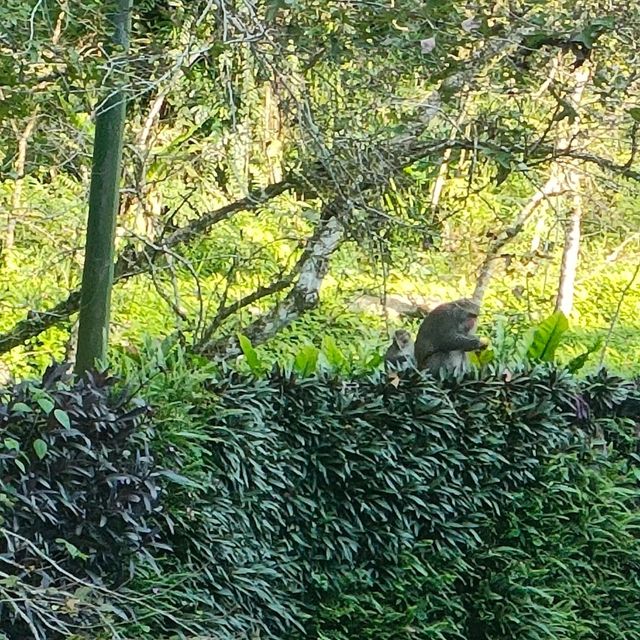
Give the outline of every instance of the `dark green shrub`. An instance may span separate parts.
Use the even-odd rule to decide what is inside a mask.
[[[584,449],[564,453],[542,469],[537,484],[521,494],[508,511],[497,518],[491,533],[487,535],[484,548],[471,559],[472,568],[465,583],[468,596],[463,600],[470,617],[463,637],[472,639],[497,640],[516,638],[527,640],[553,639],[572,640],[628,640],[640,638],[640,512],[638,508],[638,468],[630,465],[628,459],[613,454],[606,458]]]
[[[12,638],[24,638],[37,632],[47,639],[65,631],[65,621],[72,618],[65,590],[77,587],[81,580],[112,586],[131,573],[134,554],[143,553],[156,542],[158,530],[156,522],[160,490],[153,458],[147,446],[152,432],[144,424],[148,409],[144,404],[135,404],[127,393],[116,391],[113,379],[99,374],[74,384],[68,379],[63,366],[48,368],[41,383],[24,383],[3,392],[0,407],[0,532],[0,568],[14,596],[0,598],[0,627]]]
[[[114,585],[124,558],[157,542],[151,525],[160,522],[160,540],[173,551],[137,562],[135,577],[116,593],[94,592],[81,603],[99,612],[104,638],[152,639],[186,637],[363,640],[504,640],[514,638],[637,640],[640,627],[635,557],[639,557],[634,407],[640,398],[636,384],[602,374],[581,380],[551,366],[440,383],[417,375],[405,377],[396,389],[381,373],[349,381],[331,375],[303,378],[277,370],[261,380],[233,372],[212,378],[212,367],[194,371],[191,361],[175,363],[168,357],[161,373],[151,378],[145,393],[159,408],[152,448],[158,463],[174,471],[158,472],[144,458],[146,431],[124,429],[126,450],[113,432],[104,444],[97,434],[91,441],[112,465],[143,464],[127,468],[134,478],[152,481],[159,472],[173,484],[162,498],[167,517],[160,521],[151,495],[134,502],[143,511],[129,510],[137,528],[121,531],[116,517],[111,538],[88,544],[80,537],[58,541],[57,534],[31,533],[38,579],[46,570],[58,598],[43,601],[62,607],[79,593],[34,550],[41,548],[77,573]],[[60,414],[41,400],[46,384],[20,390],[38,410],[30,413],[8,401],[6,415],[30,426],[26,416],[39,415],[33,430],[25,429],[21,451],[34,466],[43,463],[58,446]],[[130,426],[143,415],[122,411],[111,393],[71,389],[55,383],[55,407],[67,411],[79,403],[65,398],[104,393],[108,409]],[[33,577],[25,572],[17,586],[24,598],[34,594]],[[591,446],[590,434],[603,435],[609,446],[608,456]],[[111,458],[107,451],[132,450],[138,442],[140,455]],[[17,451],[10,445],[2,464],[17,464]],[[84,420],[87,404],[81,403],[72,425]],[[66,446],[69,461],[83,449]],[[138,532],[138,539],[129,545],[126,531]],[[24,624],[12,637],[29,637]],[[86,630],[81,636],[94,639],[98,632]],[[44,588],[35,601],[42,605]],[[607,621],[611,610],[618,621]]]
[[[352,381],[325,376],[301,379],[276,370],[268,379],[257,380],[231,372],[226,380],[209,382],[209,394],[183,396],[190,409],[159,426],[162,450],[174,449],[174,467],[190,478],[191,484],[176,485],[170,496],[173,529],[165,534],[175,553],[163,563],[166,571],[180,576],[179,584],[164,583],[157,600],[170,609],[180,600],[180,622],[223,639],[256,632],[268,637],[414,638],[416,625],[423,637],[458,637],[467,624],[460,582],[470,555],[483,548],[486,533],[527,486],[534,486],[540,470],[557,452],[584,441],[580,426],[590,428],[580,410],[581,386],[568,373],[546,366],[510,375],[448,382],[444,386],[418,376],[405,378],[396,390],[379,374]],[[147,631],[152,635],[162,630],[147,617]],[[138,588],[144,591],[155,579],[151,574]]]

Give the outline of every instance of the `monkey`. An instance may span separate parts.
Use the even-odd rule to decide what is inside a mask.
[[[488,342],[473,334],[479,312],[479,306],[470,299],[460,299],[455,301],[442,304],[432,310],[422,322],[417,335],[415,345],[415,356],[418,369],[427,370],[436,375],[440,371],[457,374],[467,371],[469,367],[469,358],[467,352],[483,350],[488,346]]]
[[[397,329],[394,333],[392,342],[385,354],[384,359],[386,369],[396,371],[405,369],[415,367],[414,346],[414,342],[409,332],[404,329]]]

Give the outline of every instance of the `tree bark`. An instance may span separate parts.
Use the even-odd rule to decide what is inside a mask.
[[[16,176],[12,197],[11,209],[8,213],[4,247],[7,250],[11,250],[15,243],[15,232],[17,221],[22,208],[22,197],[25,174],[26,162],[28,143],[35,129],[38,118],[37,112],[29,118],[29,119],[23,131],[18,137],[18,150],[14,167]]]
[[[320,287],[328,270],[331,256],[339,246],[344,235],[344,227],[341,219],[346,212],[340,211],[323,221],[310,239],[294,270],[298,275],[296,282],[284,299],[265,314],[246,327],[243,332],[255,345],[266,341],[297,319],[305,312],[315,307],[319,300]],[[237,338],[228,336],[214,342],[202,345],[199,350],[204,353],[226,358],[239,355],[240,351]],[[346,203],[334,206],[346,206]]]
[[[559,311],[567,316],[571,313],[573,305],[581,236],[582,202],[579,176],[576,175],[571,188],[575,190],[572,197],[571,210],[565,226],[564,243],[558,290],[555,306],[555,311]]]
[[[561,312],[568,316],[573,308],[573,304],[581,238],[582,200],[581,193],[581,179],[580,170],[576,160],[570,160],[564,171],[564,180],[567,186],[572,192],[572,202],[569,215],[565,225],[563,252],[555,308],[556,312]],[[575,112],[575,119],[568,128],[568,132],[565,138],[558,144],[567,149],[580,130],[580,123],[579,110],[591,72],[591,63],[587,60],[574,72],[575,86],[571,99],[572,106]]]
[[[123,85],[123,78],[119,78],[119,86],[112,87],[110,93],[97,110],[89,205],[89,212],[85,250],[85,259],[82,279],[77,352],[75,370],[79,375],[106,360],[108,338],[111,294],[114,269],[114,243],[116,219],[119,201],[119,187],[121,168],[123,133],[126,114],[126,95]],[[106,5],[108,11],[113,11],[114,43],[127,53],[130,24],[130,12],[131,0],[116,0]]]

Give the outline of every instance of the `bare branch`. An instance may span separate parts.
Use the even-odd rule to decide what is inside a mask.
[[[488,249],[480,269],[472,299],[480,306],[494,271],[496,261],[499,259],[499,254],[503,247],[507,244],[521,232],[525,224],[541,203],[550,197],[560,195],[565,189],[555,176],[551,176],[541,188],[537,190],[520,212],[513,224],[501,232]]]
[[[114,284],[148,271],[158,257],[176,246],[189,243],[220,221],[225,220],[238,211],[252,210],[292,188],[292,183],[285,180],[254,192],[245,198],[208,213],[179,229],[165,239],[161,245],[148,251],[137,251],[132,247],[125,248],[116,262],[114,274]],[[53,326],[67,319],[80,308],[80,288],[71,291],[69,296],[49,310],[40,312],[30,311],[26,319],[19,321],[8,331],[0,336],[0,353],[5,353],[22,344],[27,340],[38,335]]]
[[[336,214],[322,221],[314,234],[309,240],[304,252],[293,271],[298,274],[297,281],[285,298],[272,309],[247,327],[243,332],[255,345],[266,341],[310,309],[314,308],[319,300],[319,291],[329,266],[329,259],[338,247],[344,235],[344,227],[340,215]],[[228,336],[211,344],[202,346],[204,351],[227,357],[237,356],[240,352],[236,338]],[[343,202],[341,207],[348,208],[347,204]],[[337,205],[333,204],[329,206],[335,210]]]
[[[627,294],[634,284],[640,272],[640,263],[638,263],[628,283],[626,284],[621,293],[613,316],[600,354],[599,367],[603,366],[606,351],[609,345],[616,324],[619,318],[623,302]]]

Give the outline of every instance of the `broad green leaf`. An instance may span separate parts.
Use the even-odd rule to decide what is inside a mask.
[[[46,398],[40,398],[36,401],[44,413],[48,415],[50,414],[54,407],[54,403],[50,400]]]
[[[31,407],[30,406],[26,404],[21,402],[16,402],[18,403],[13,404],[11,408],[13,412],[20,413],[29,413],[33,411]]]
[[[333,337],[328,335],[323,338],[321,350],[329,366],[335,370],[340,370],[345,366],[347,361],[345,356],[338,347]]]
[[[309,344],[302,347],[302,348],[294,360],[294,367],[302,377],[306,377],[314,374],[316,370],[318,360],[319,350],[313,345]]]
[[[366,370],[370,370],[376,368],[382,364],[384,360],[383,354],[379,353],[375,353],[366,361],[365,368]]]
[[[3,442],[5,447],[6,448],[10,450],[20,451],[20,443],[16,440],[12,438],[8,437],[9,438],[5,438]]]
[[[76,546],[69,542],[61,538],[56,538],[55,542],[65,547],[67,551],[72,558],[79,558],[85,560],[88,558],[88,555],[79,550]]]
[[[238,334],[238,339],[240,347],[252,372],[255,374],[260,374],[263,369],[262,363],[261,363],[256,351],[253,347],[250,340],[242,334]]]
[[[575,357],[567,363],[567,368],[571,373],[575,373],[584,367],[590,356],[594,353],[599,350],[602,344],[602,339],[600,339],[591,346],[584,352]]]
[[[33,448],[38,458],[41,460],[45,457],[48,449],[46,442],[41,439],[36,439],[33,443]]]
[[[478,352],[470,352],[470,359],[473,365],[480,368],[486,365],[495,360],[495,354],[493,349],[489,348]]]
[[[530,360],[552,361],[562,336],[568,329],[568,321],[563,312],[555,312],[536,327],[533,336],[532,342],[528,349],[527,356]]]
[[[67,429],[71,428],[70,418],[66,412],[60,409],[56,409],[54,412],[54,416],[61,425]]]

